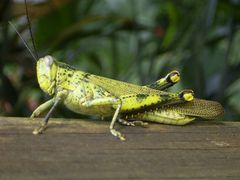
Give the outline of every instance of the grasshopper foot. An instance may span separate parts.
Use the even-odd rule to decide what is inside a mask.
[[[114,129],[110,129],[110,131],[112,134],[113,135],[117,137],[122,141],[125,141],[126,140],[124,136],[118,131]]]
[[[32,133],[35,135],[42,134],[44,130],[45,131],[47,127],[47,125],[48,124],[44,123],[42,125],[35,129],[34,130]]]
[[[146,127],[144,128],[148,127],[149,124],[146,122],[135,120],[137,121],[127,121],[123,119],[118,119],[118,122],[123,125],[128,126],[137,126]]]
[[[127,121],[123,119],[120,119],[119,117],[118,121],[121,125],[130,126],[135,126],[135,123]]]
[[[132,121],[132,123],[136,126],[140,126],[146,128],[150,125],[146,122],[141,121],[137,120],[136,121]]]

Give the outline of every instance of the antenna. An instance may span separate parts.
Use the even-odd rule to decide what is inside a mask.
[[[27,0],[25,0],[25,5],[26,9],[25,7],[26,12],[27,20],[29,28],[29,30],[30,34],[33,47],[34,51],[36,56],[35,57],[39,58],[36,48],[35,43],[33,36],[31,25],[30,18],[29,20],[29,15],[27,3]]]
[[[27,43],[20,34],[13,23],[11,21],[7,22],[11,25],[20,38],[25,46],[28,50],[36,62],[37,62],[37,58],[36,57],[30,48]]]

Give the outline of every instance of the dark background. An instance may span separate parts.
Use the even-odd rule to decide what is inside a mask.
[[[170,91],[177,91],[188,88],[193,89],[196,97],[220,101],[226,110],[223,120],[240,120],[240,114],[240,0],[205,0],[199,1],[183,0],[66,0],[32,1],[28,0],[28,8],[34,37],[39,56],[51,54],[59,60],[91,73],[142,85],[153,82],[175,68],[181,72],[181,82]],[[36,81],[35,63],[14,30],[9,25],[7,21],[11,20],[28,43],[32,48],[26,17],[24,1],[15,1],[1,0],[0,5],[0,115],[9,116],[30,116],[31,112],[40,104],[49,99],[40,89]],[[55,113],[55,117],[81,117],[60,106]]]

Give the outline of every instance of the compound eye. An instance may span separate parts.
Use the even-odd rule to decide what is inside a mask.
[[[44,57],[44,61],[49,68],[53,63],[53,59],[52,56],[48,56],[50,55]]]

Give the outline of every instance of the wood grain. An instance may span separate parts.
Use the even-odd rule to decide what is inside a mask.
[[[39,124],[39,120],[33,121],[26,118],[12,118],[0,117],[0,179],[68,179],[101,179],[105,180],[126,179],[228,179],[239,179],[240,175],[240,122],[199,121],[182,127],[157,124],[150,124],[150,128],[116,126],[126,135],[127,141],[122,142],[111,135],[108,130],[109,122],[104,121],[59,119],[51,119],[49,128],[44,134],[36,136],[31,133],[34,127]]]

